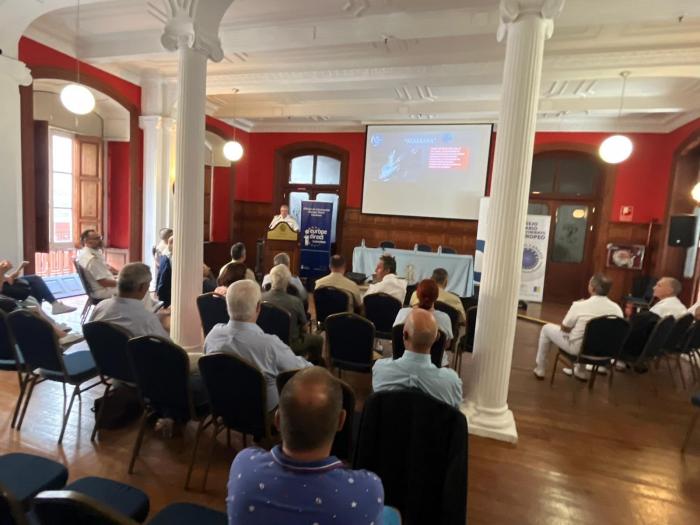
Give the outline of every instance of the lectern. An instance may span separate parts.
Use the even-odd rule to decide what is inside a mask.
[[[268,230],[265,237],[264,248],[263,268],[264,272],[268,272],[273,264],[273,259],[276,254],[282,252],[286,252],[290,257],[290,269],[293,275],[298,275],[299,271],[299,256],[298,233],[292,230],[286,222],[279,222],[276,226]]]

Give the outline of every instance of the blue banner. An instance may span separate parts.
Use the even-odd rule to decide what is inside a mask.
[[[315,201],[302,201],[301,206],[301,226],[300,230],[301,252],[300,276],[313,278],[328,274],[328,267],[330,259],[332,219],[333,204],[329,202]]]

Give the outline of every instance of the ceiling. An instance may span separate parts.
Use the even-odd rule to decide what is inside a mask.
[[[498,0],[235,0],[225,15],[220,32],[225,59],[208,65],[208,113],[254,131],[354,130],[375,122],[497,122],[505,43],[497,43]],[[670,131],[700,115],[700,0],[567,0],[561,15],[555,22],[554,37],[546,42],[538,130]],[[56,10],[34,21],[25,34],[138,83],[143,74],[158,71],[164,78],[176,78],[177,57],[160,46],[162,24],[151,15],[146,0],[119,0],[81,6],[81,32],[75,39],[75,8]],[[622,115],[618,118],[623,71],[630,71]]]

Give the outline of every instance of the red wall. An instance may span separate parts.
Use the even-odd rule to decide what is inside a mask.
[[[129,242],[129,186],[130,142],[113,142],[109,141],[107,145],[107,181],[108,215],[108,244],[113,247],[120,248],[128,248]]]
[[[228,243],[232,241],[229,237],[230,230],[229,228],[232,211],[232,206],[230,178],[230,168],[226,167],[215,167],[212,178],[212,211],[210,237],[211,242],[223,242]]]

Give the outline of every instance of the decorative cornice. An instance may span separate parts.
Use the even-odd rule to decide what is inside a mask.
[[[27,86],[31,85],[33,80],[30,71],[23,62],[4,56],[0,55],[0,75],[7,76],[20,86]]]
[[[565,0],[501,0],[499,10],[501,19],[497,34],[497,38],[499,42],[505,38],[509,25],[516,22],[524,15],[533,15],[541,17],[545,21],[546,27],[546,38],[550,39],[553,33],[553,19],[560,14],[564,6]]]

